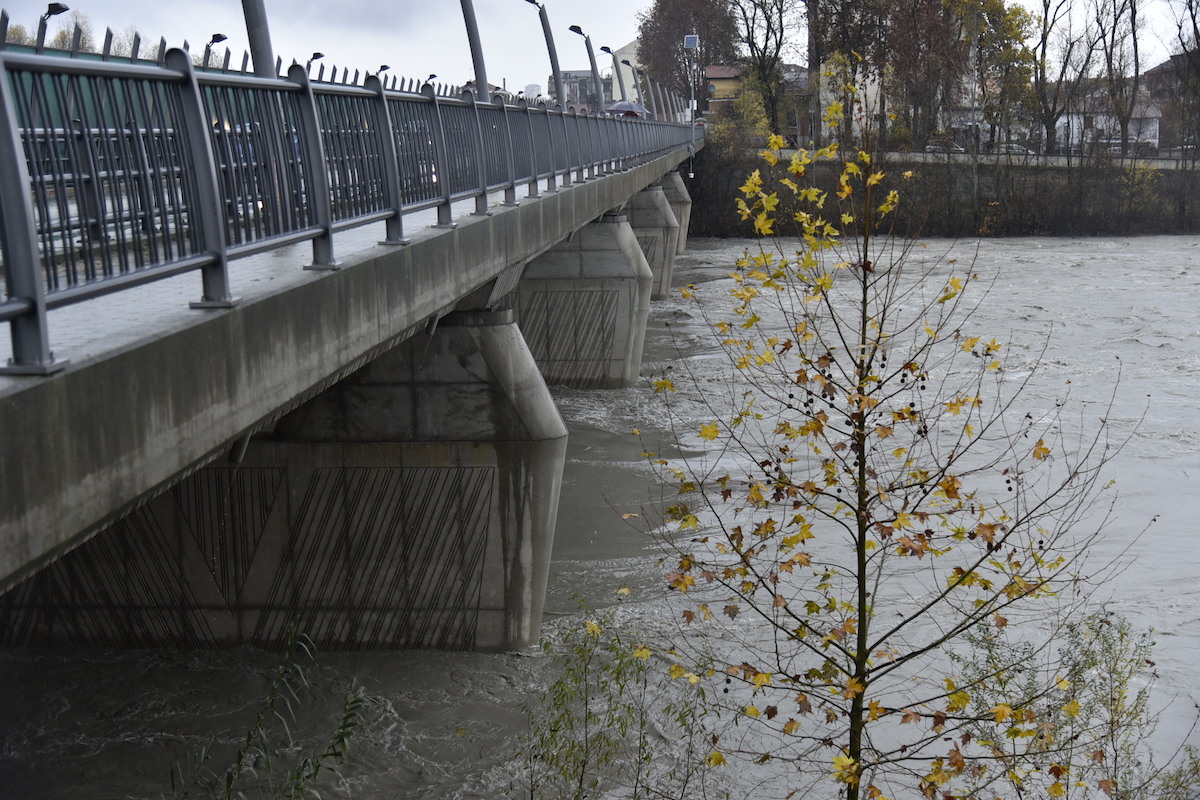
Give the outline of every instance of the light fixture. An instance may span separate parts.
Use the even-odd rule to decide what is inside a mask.
[[[226,41],[227,40],[227,36],[221,33],[214,33],[208,43],[210,47],[214,44]]]
[[[378,72],[382,73],[391,69],[390,65],[384,64],[379,67]]]
[[[569,27],[569,30],[581,36],[585,36],[585,34],[579,25],[573,25]]]
[[[70,10],[70,8],[64,4],[56,2],[48,3],[47,11],[43,14],[42,19],[44,21],[48,21],[50,17],[62,14]]]

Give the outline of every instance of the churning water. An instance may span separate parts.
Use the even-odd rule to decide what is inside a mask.
[[[1157,632],[1155,705],[1164,709],[1157,738],[1166,746],[1187,735],[1200,694],[1200,355],[1200,237],[1152,237],[1133,239],[1019,239],[930,244],[993,284],[972,324],[1041,363],[1030,392],[1034,403],[1061,395],[1069,380],[1071,399],[1087,413],[1106,413],[1117,429],[1134,430],[1131,441],[1107,469],[1121,495],[1103,547],[1115,556],[1135,538],[1132,563],[1099,589],[1109,608]],[[0,651],[0,672],[5,698],[0,724],[0,797],[31,800],[172,797],[169,774],[212,740],[223,754],[232,751],[253,721],[277,659],[269,654],[246,650],[196,653],[74,651]],[[478,798],[499,796],[508,787],[508,765],[525,724],[523,709],[554,679],[540,651],[496,655],[432,653],[321,654],[308,673],[310,686],[293,733],[298,746],[316,744],[338,714],[343,695],[356,682],[367,697],[365,726],[353,742],[354,761],[344,772],[353,798]],[[571,434],[547,605],[547,630],[580,624],[577,595],[603,606],[622,583],[635,590],[616,615],[617,624],[654,635],[674,628],[657,565],[661,552],[623,516],[638,513],[656,490],[634,427],[651,439],[665,440],[660,406],[649,386],[607,391],[553,390]],[[690,304],[676,298],[653,304],[642,374],[668,374],[684,365],[702,377],[722,359]],[[676,283],[699,283],[699,292],[718,301],[730,284],[725,276],[748,242],[694,240],[676,263]],[[688,386],[678,381],[686,410]]]

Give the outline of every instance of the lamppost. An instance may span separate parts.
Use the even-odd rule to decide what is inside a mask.
[[[696,57],[699,46],[699,35],[691,34],[684,37],[683,45],[688,54],[690,98],[689,115],[689,121],[692,127],[692,136],[693,148],[695,141],[695,125],[696,103],[695,94],[696,74]]]
[[[206,42],[203,59],[203,68],[208,69],[211,51],[213,45],[227,40],[227,36],[221,33],[214,33],[208,42]]]
[[[321,52],[314,51],[311,56],[307,61],[305,66],[306,74],[308,73],[310,69],[313,62],[324,58],[325,54]]]
[[[565,110],[566,102],[566,95],[557,53],[547,12],[544,5],[534,0],[525,1],[537,7],[547,46],[555,89],[555,97],[560,106]]]
[[[601,46],[601,51],[607,53],[612,57],[613,65],[613,70],[618,82],[621,100],[624,101],[628,100],[625,84],[622,72],[619,65],[617,57],[610,47],[606,46]]]
[[[269,23],[266,12],[264,0],[242,0],[243,13],[245,20],[255,75],[261,77],[276,78],[277,74],[276,60],[271,41]]]
[[[645,101],[642,88],[640,75],[636,67],[627,59],[622,59],[621,63],[629,67],[633,73],[634,81],[637,92],[637,99],[639,104],[645,106]]]
[[[478,27],[473,7],[472,0],[460,0],[468,36],[475,73],[476,99],[480,99],[486,102],[491,102],[490,85],[487,80],[486,69]]]
[[[49,19],[53,16],[59,15],[70,10],[69,7],[61,3],[54,2],[48,4],[47,10],[40,18],[38,33],[36,43],[36,52],[40,53],[44,51],[44,45],[47,32],[47,26]]]
[[[593,81],[593,89],[596,99],[596,103],[592,109],[593,113],[598,113],[603,110],[604,98],[602,83],[596,61],[592,44],[589,36],[577,25],[572,25],[568,29],[584,38],[589,58]]]

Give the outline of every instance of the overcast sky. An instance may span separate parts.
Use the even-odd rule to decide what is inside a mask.
[[[436,73],[442,82],[458,85],[474,78],[460,1],[440,0],[265,0],[275,52],[287,63],[306,60],[315,50],[327,54],[323,63],[372,71],[387,63],[395,76],[423,78]],[[224,33],[229,40],[217,47],[230,46],[237,64],[248,45],[240,0],[66,0],[70,7],[90,17],[100,42],[107,26],[119,33],[132,26],[153,43],[162,35],[174,47],[187,40],[199,51],[214,33]],[[490,82],[517,91],[532,83],[545,88],[550,68],[536,7],[523,0],[474,0]],[[570,25],[580,25],[591,37],[602,73],[608,70],[612,61],[598,49],[604,44],[617,50],[637,38],[637,15],[652,5],[652,0],[545,0],[563,70],[589,68],[584,41],[567,30]],[[1151,19],[1143,49],[1144,69],[1158,63],[1167,53],[1161,39],[1171,39],[1171,29],[1163,0],[1151,0]],[[0,0],[12,20],[34,31],[47,3],[28,0]]]
[[[473,69],[459,0],[265,0],[275,52],[287,63],[306,60],[315,50],[326,54],[325,63],[373,71],[383,64],[391,65],[393,75],[424,78],[432,72],[447,83],[461,84],[473,78]],[[229,45],[238,64],[248,44],[240,0],[66,0],[66,4],[90,17],[100,43],[106,26],[119,33],[132,25],[152,42],[165,35],[169,45],[178,46],[188,39],[193,50],[202,49],[213,33],[224,33],[229,39],[213,51]],[[551,69],[536,7],[523,0],[473,0],[486,59],[489,82],[517,91],[532,83],[544,86]],[[588,69],[585,41],[567,29],[578,24],[591,37],[601,71],[609,70],[612,60],[598,49],[604,44],[616,50],[637,38],[637,14],[652,5],[652,0],[545,0],[562,69]],[[47,3],[28,0],[0,0],[14,24],[19,22],[33,32]],[[52,19],[49,33],[58,29]]]

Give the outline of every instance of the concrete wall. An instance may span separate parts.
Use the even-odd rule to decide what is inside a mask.
[[[431,334],[418,334],[292,412],[250,443],[240,463],[219,462],[204,468],[0,598],[0,644],[130,647],[202,647],[247,643],[278,647],[294,622],[323,649],[435,648],[499,650],[524,647],[537,639],[568,434],[510,312],[452,313]]]
[[[546,382],[582,388],[616,388],[629,386],[638,381],[653,277],[626,215],[613,213],[590,224],[528,264],[513,297],[519,323]]]

